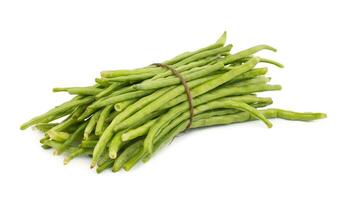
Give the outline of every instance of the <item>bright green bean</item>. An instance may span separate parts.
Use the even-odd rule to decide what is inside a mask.
[[[59,142],[63,142],[67,140],[69,138],[70,134],[66,132],[50,131],[47,132],[47,133],[50,138],[55,141]]]
[[[253,47],[239,52],[229,56],[225,58],[224,64],[228,64],[251,55],[259,51],[264,50],[268,50],[276,52],[276,49],[270,46],[266,45],[258,45]]]
[[[85,140],[81,142],[79,146],[81,148],[94,148],[98,141],[99,140]]]
[[[123,82],[136,81],[140,81],[148,79],[154,76],[156,74],[149,72],[147,73],[137,74],[125,76],[121,76],[113,78],[108,78],[104,79],[105,81],[112,82]]]
[[[154,119],[135,129],[133,129],[124,133],[121,137],[122,141],[126,141],[131,140],[144,135],[147,134],[147,133],[152,125],[156,122],[156,119]]]
[[[161,71],[165,71],[161,68],[140,68],[142,69],[126,70],[117,70],[103,71],[101,72],[101,76],[104,78],[112,78],[126,76],[142,74],[149,73],[157,74],[163,72]]]
[[[53,92],[69,92],[67,93],[74,95],[72,94],[81,95],[95,95],[103,91],[103,89],[94,87],[95,86],[90,86],[92,87],[77,87],[59,88],[53,88]]]
[[[136,102],[137,101],[139,100],[137,99],[129,99],[131,100],[127,100],[122,102],[117,103],[114,105],[114,109],[119,112],[123,111],[124,110],[129,106]]]
[[[84,139],[87,139],[91,133],[94,129],[101,113],[101,111],[99,111],[95,113],[90,119],[84,131]]]
[[[201,52],[187,58],[175,64],[174,65],[175,68],[198,60],[204,58],[211,56],[214,56],[225,52],[229,52],[232,48],[233,47],[231,44],[226,46],[214,49]]]
[[[114,82],[105,89],[97,94],[95,97],[97,98],[95,99],[99,99],[105,96],[107,96],[115,90],[120,88],[124,86],[127,83],[115,82]]]
[[[44,133],[48,131],[52,128],[58,125],[58,123],[42,123],[35,125],[34,129],[38,130],[39,131]]]
[[[105,169],[110,168],[113,166],[114,160],[110,159],[108,160],[97,167],[96,172],[99,173],[103,172]]]
[[[104,130],[105,122],[106,119],[109,115],[113,108],[113,105],[109,105],[107,106],[102,110],[98,120],[97,123],[95,131],[95,135],[99,136],[100,135],[101,135]]]
[[[115,135],[112,139],[109,145],[109,156],[111,159],[115,159],[117,156],[117,154],[121,147],[125,144],[122,140],[121,138],[125,131],[121,131],[116,134]]]
[[[90,149],[78,148],[76,149],[71,151],[68,155],[68,156],[65,157],[64,161],[64,165],[68,164],[71,160],[79,156],[92,154],[92,150]]]
[[[127,171],[128,171],[141,159],[145,156],[145,154],[143,150],[143,148],[142,148],[138,151],[140,152],[138,152],[129,159],[123,166],[123,168]]]
[[[46,122],[45,119],[46,118],[53,115],[57,115],[73,108],[77,106],[84,105],[92,102],[93,100],[94,102],[94,97],[90,96],[91,97],[86,97],[82,99],[74,100],[72,100],[59,106],[52,109],[46,113],[39,116],[35,117],[22,125],[21,128],[23,130],[29,127],[30,126],[37,124],[43,121]]]
[[[75,132],[68,137],[66,141],[64,141],[64,142],[61,146],[61,147],[56,150],[56,153],[59,155],[65,151],[73,142],[79,138],[82,138],[84,130],[87,124],[87,122],[83,122]]]
[[[280,118],[288,120],[310,121],[313,120],[322,119],[327,117],[326,114],[322,113],[316,113],[306,112],[308,113],[295,112],[279,109],[268,109],[264,110],[260,110],[261,114],[262,114],[267,118]],[[192,124],[192,128],[196,128],[200,127],[216,125],[228,124],[242,122],[255,119],[245,112],[241,112],[241,113],[229,115],[212,117],[211,118],[207,118],[196,121]]]
[[[126,148],[115,161],[113,166],[112,171],[115,172],[119,171],[122,167],[128,160],[132,158],[132,156],[139,152],[140,150],[140,148],[143,144],[143,140],[138,140],[140,141],[137,141]]]
[[[100,101],[97,104],[96,102],[89,106],[87,109],[91,110],[95,110],[108,105],[113,104],[127,100],[141,97],[145,96],[153,92],[152,90],[147,90],[143,91],[136,91],[123,94],[109,98],[108,98],[104,100]]]

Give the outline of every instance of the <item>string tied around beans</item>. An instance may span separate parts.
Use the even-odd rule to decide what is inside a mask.
[[[173,74],[174,75],[181,81],[181,83],[184,87],[188,102],[189,106],[189,111],[190,115],[188,124],[185,130],[189,129],[192,125],[193,118],[194,114],[193,99],[191,92],[186,80],[184,79],[183,75],[182,75],[176,70],[169,66],[169,65],[161,63],[153,63],[152,65],[156,66],[170,70]]]

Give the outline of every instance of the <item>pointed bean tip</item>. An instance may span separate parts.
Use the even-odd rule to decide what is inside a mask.
[[[226,41],[227,37],[227,33],[228,32],[224,31],[221,36],[217,39],[216,43],[219,44],[220,44],[224,45]]]
[[[63,163],[65,164],[63,165],[67,165],[69,163],[69,159],[65,158]]]
[[[319,113],[319,117],[320,119],[327,118],[328,117],[326,113]]]
[[[26,126],[28,125],[24,124],[20,126],[20,130],[24,130],[28,127]]]
[[[96,161],[92,161],[90,165],[90,169],[93,169],[96,165]]]
[[[116,167],[113,167],[112,170],[113,173],[115,173],[119,171],[120,169]]]

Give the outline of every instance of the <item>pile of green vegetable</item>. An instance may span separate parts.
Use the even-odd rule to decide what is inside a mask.
[[[147,162],[155,152],[172,141],[176,136],[184,132],[190,121],[189,103],[184,86],[171,70],[154,65],[150,65],[145,67],[131,70],[121,70],[103,71],[100,78],[96,78],[96,82],[93,86],[83,87],[53,88],[53,92],[67,92],[74,96],[71,100],[61,104],[45,113],[30,120],[22,125],[20,129],[25,129],[31,126],[45,134],[40,141],[44,149],[54,149],[54,154],[65,154],[65,164],[79,156],[92,156],[91,167],[97,166],[97,173],[111,167],[114,172],[122,169],[129,170],[140,161]],[[224,33],[215,43],[195,51],[186,52],[162,63],[167,65],[179,72],[187,82],[191,92],[194,112],[190,128],[194,128],[243,122],[259,119],[268,127],[273,126],[268,118],[281,118],[289,120],[296,120],[307,121],[325,118],[326,114],[305,112],[303,113],[271,108],[261,109],[273,103],[270,97],[258,97],[256,93],[268,91],[280,90],[281,86],[268,84],[270,78],[265,76],[268,68],[256,67],[262,63],[268,63],[280,67],[284,65],[272,60],[255,56],[256,52],[263,50],[277,51],[268,45],[260,45],[235,53],[230,53],[232,45],[225,45],[226,33]]]

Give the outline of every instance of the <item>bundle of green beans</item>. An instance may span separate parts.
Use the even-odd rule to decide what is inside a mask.
[[[85,87],[54,88],[53,92],[67,92],[75,96],[70,100],[30,120],[22,125],[21,130],[33,126],[45,135],[40,141],[44,149],[54,149],[54,154],[65,154],[65,164],[77,156],[92,156],[91,167],[97,166],[97,173],[111,167],[114,172],[122,169],[129,170],[140,161],[147,162],[154,153],[164,146],[168,144],[178,135],[185,132],[191,118],[189,104],[185,89],[180,80],[170,70],[154,65],[150,65],[145,67],[131,70],[121,70],[103,71],[100,78],[96,78],[94,85]],[[273,60],[255,56],[254,54],[262,50],[277,51],[273,47],[266,45],[260,45],[235,53],[229,53],[233,45],[225,45],[226,33],[224,33],[215,43],[200,49],[183,53],[169,60],[162,62],[179,72],[187,82],[191,92],[194,112],[190,128],[194,128],[243,122],[259,119],[268,127],[273,127],[268,118],[280,118],[290,120],[308,121],[325,118],[324,113],[296,112],[272,108],[262,109],[272,103],[272,99],[268,97],[259,97],[255,94],[259,92],[281,90],[281,85],[269,85],[270,78],[265,76],[268,68],[256,67],[262,63],[270,63],[282,69],[283,65]]]

